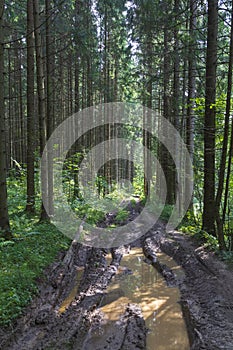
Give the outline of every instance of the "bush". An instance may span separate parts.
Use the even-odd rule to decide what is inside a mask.
[[[129,212],[127,210],[123,209],[121,210],[117,213],[117,214],[115,218],[116,223],[122,224],[120,223],[122,223],[128,218],[129,214]]]

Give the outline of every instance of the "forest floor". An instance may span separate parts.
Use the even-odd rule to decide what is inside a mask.
[[[207,251],[189,236],[175,231],[166,233],[162,223],[153,228],[144,236],[134,243],[111,250],[112,260],[110,264],[106,261],[107,250],[88,247],[73,242],[68,251],[61,253],[57,261],[46,270],[43,278],[38,281],[39,294],[25,310],[22,316],[9,328],[0,328],[0,349],[5,350],[57,350],[61,349],[90,350],[95,349],[128,350],[146,349],[146,339],[148,331],[140,307],[135,304],[129,304],[119,320],[110,324],[107,332],[101,334],[101,342],[93,348],[92,335],[100,331],[104,321],[104,315],[100,308],[106,288],[119,268],[123,256],[128,253],[130,249],[136,246],[142,248],[147,262],[152,264],[163,276],[168,286],[178,285],[180,291],[182,308],[187,327],[191,350],[207,349],[212,350],[224,349],[233,350],[233,272],[211,252]],[[170,268],[159,261],[156,254],[161,251],[172,257],[183,268],[185,275],[182,279],[178,278]],[[71,299],[66,309],[61,312],[61,304],[70,295]],[[140,210],[139,205],[133,215],[137,215]],[[125,274],[129,273],[126,268]]]

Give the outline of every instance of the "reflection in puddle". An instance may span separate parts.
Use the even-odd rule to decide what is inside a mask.
[[[133,274],[129,274],[127,269],[123,269],[114,279],[107,290],[108,294],[104,297],[101,310],[105,313],[107,319],[111,321],[116,321],[124,312],[125,307],[129,303],[136,303],[140,305],[146,322],[146,325],[150,330],[147,337],[147,349],[152,350],[156,349],[161,350],[186,350],[190,348],[184,319],[183,318],[181,308],[178,302],[180,299],[179,288],[168,288],[163,279],[151,265],[146,264],[143,260],[143,254],[141,249],[133,249],[130,254],[124,257],[121,264],[133,271]],[[179,276],[182,276],[183,272],[171,258],[162,253],[158,254],[161,262],[167,264],[170,268],[175,269],[175,273]]]
[[[84,268],[82,267],[81,267],[77,269],[77,275],[74,287],[71,291],[67,298],[63,301],[59,309],[59,313],[64,313],[66,310],[70,305],[75,298],[76,295],[78,291],[79,286],[83,272]]]
[[[147,349],[152,350],[156,349],[161,350],[187,350],[190,348],[185,324],[182,314],[181,308],[178,302],[180,299],[179,288],[168,288],[162,277],[152,266],[147,264],[143,261],[144,257],[141,249],[132,249],[130,254],[124,257],[118,272],[108,288],[107,293],[103,298],[101,310],[105,313],[106,318],[106,322],[102,330],[104,334],[104,338],[112,332],[112,325],[107,321],[116,321],[124,313],[127,303],[136,303],[141,307],[146,323],[147,328],[150,330],[147,337]],[[59,313],[63,313],[72,302],[76,296],[83,272],[83,268],[78,270],[76,283],[69,295],[63,302],[59,309]],[[159,253],[158,256],[161,263],[165,264],[175,271],[178,277],[182,278],[184,274],[183,270],[175,263],[173,259],[163,253]],[[101,335],[97,335],[92,338],[95,344],[101,343]],[[107,260],[110,265],[111,259],[108,255]]]

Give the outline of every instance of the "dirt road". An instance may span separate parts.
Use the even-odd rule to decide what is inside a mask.
[[[118,269],[123,255],[127,254],[128,250],[135,246],[141,247],[146,257],[163,276],[168,285],[178,285],[181,293],[181,304],[187,327],[190,341],[190,350],[216,350],[220,349],[233,350],[233,273],[211,253],[196,245],[194,241],[186,235],[175,232],[166,233],[162,225],[157,225],[141,239],[128,246],[124,246],[111,250],[112,260],[108,265],[106,258],[108,251],[80,245],[79,243],[73,243],[67,253],[63,253],[56,262],[46,270],[44,278],[39,284],[39,294],[25,310],[24,314],[11,328],[0,330],[0,348],[4,350],[57,350],[62,349],[91,350],[91,336],[100,329],[105,317],[99,307],[108,285]],[[102,335],[101,342],[96,349],[110,349],[114,350],[127,349],[146,349],[147,328],[139,305],[129,304],[124,313],[119,320],[109,325],[108,332]],[[185,276],[181,281],[168,267],[159,261],[157,254],[162,251],[173,258],[184,269]],[[70,294],[72,298],[61,313],[61,306]],[[74,288],[79,277],[78,288]]]

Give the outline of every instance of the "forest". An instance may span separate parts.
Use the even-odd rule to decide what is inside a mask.
[[[29,0],[0,0],[0,349],[37,349],[149,349],[232,350],[233,314],[232,290],[233,286],[233,113],[232,85],[233,71],[233,2],[228,0]]]

